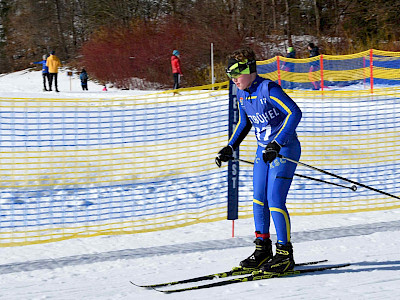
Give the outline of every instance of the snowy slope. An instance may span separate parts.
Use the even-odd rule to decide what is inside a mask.
[[[43,91],[43,81],[41,71],[35,71],[31,69],[21,71],[8,74],[0,74],[0,85],[1,97],[66,97],[64,98],[90,97],[97,98],[102,97],[121,96],[125,96],[149,93],[155,91],[121,90],[111,88],[107,84],[108,92],[103,92],[102,90],[104,86],[96,82],[90,81],[90,74],[89,72],[88,91],[82,91],[79,75],[76,71],[72,71],[63,68],[59,69],[58,80],[58,88],[60,92],[56,93],[55,91],[49,92]],[[72,76],[68,76],[68,71],[72,72]],[[54,89],[54,82],[53,84],[53,91]]]
[[[224,221],[181,228],[172,230],[123,236],[109,236],[71,240],[48,244],[8,248],[0,248],[0,299],[179,299],[271,299],[283,297],[290,299],[400,299],[400,210],[347,214],[292,217],[293,240],[296,262],[313,260],[328,259],[327,264],[351,262],[351,267],[296,277],[271,279],[203,290],[167,295],[151,290],[142,289],[129,284],[130,280],[142,284],[175,280],[228,270],[253,252],[253,226],[251,218],[235,221],[235,238],[231,238],[231,221]],[[112,90],[102,93],[102,86],[89,82],[89,92],[81,92],[78,78],[73,77],[70,90],[70,79],[63,71],[60,75],[60,93],[42,92],[41,72],[22,72],[0,76],[0,89],[2,96],[15,97],[96,97],[132,95],[139,92]]]

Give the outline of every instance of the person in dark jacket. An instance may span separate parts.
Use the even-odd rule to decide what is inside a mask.
[[[308,45],[308,49],[310,53],[309,58],[314,57],[320,55],[319,50],[319,49],[315,44],[310,42]]]
[[[310,61],[309,78],[311,83],[312,83],[314,91],[315,90],[319,90],[320,88],[320,84],[317,78],[316,79],[316,75],[314,72],[319,70],[320,66],[319,65],[319,61],[317,60],[315,60],[311,62]],[[307,47],[310,53],[309,58],[315,57],[320,55],[318,47],[313,44],[315,43],[310,42]]]
[[[80,76],[81,83],[82,89],[83,90],[88,90],[88,75],[85,69],[82,69]]]
[[[49,84],[49,88],[50,87],[49,78],[49,70],[47,66],[46,67],[46,63],[48,56],[49,55],[43,55],[43,59],[42,61],[32,62],[29,64],[40,64],[42,65],[42,69],[43,85],[43,91],[48,91],[46,84],[46,80]]]
[[[283,64],[283,68],[282,69],[287,72],[294,72],[294,65],[296,65],[292,62],[285,61]],[[286,58],[296,59],[296,53],[294,47],[290,46],[287,49],[287,53]],[[287,81],[287,88],[289,89],[293,89],[293,82],[291,81]]]
[[[180,53],[178,50],[174,50],[171,57],[171,64],[174,82],[173,90],[181,88],[180,87],[180,78],[183,74],[182,73],[180,59]],[[175,91],[174,95],[176,93]]]
[[[296,58],[296,53],[294,47],[290,46],[287,49],[287,53],[286,58]]]

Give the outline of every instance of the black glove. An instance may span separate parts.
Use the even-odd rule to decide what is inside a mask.
[[[230,146],[226,146],[220,150],[216,158],[215,157],[215,161],[218,167],[221,167],[222,163],[222,162],[226,162],[230,160],[232,157],[233,152],[233,148]]]
[[[276,141],[273,141],[269,143],[263,151],[263,159],[265,163],[269,163],[273,161],[278,155],[279,151],[280,151],[281,147]]]

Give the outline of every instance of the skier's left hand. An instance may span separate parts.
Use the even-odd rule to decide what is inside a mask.
[[[269,143],[263,151],[263,159],[265,163],[269,163],[273,161],[278,155],[281,148],[281,146],[275,141],[273,141]]]

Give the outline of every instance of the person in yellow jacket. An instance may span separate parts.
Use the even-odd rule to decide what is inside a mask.
[[[49,91],[52,91],[52,83],[54,78],[55,87],[55,91],[59,93],[57,80],[58,74],[58,68],[61,67],[61,63],[60,59],[56,56],[55,55],[55,51],[51,51],[50,56],[47,58],[46,65],[48,67],[49,71]]]

